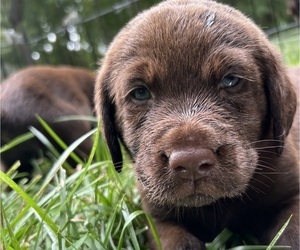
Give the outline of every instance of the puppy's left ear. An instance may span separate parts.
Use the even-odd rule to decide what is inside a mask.
[[[100,120],[102,126],[102,130],[108,147],[111,155],[114,166],[117,172],[121,172],[122,168],[122,155],[121,148],[119,142],[119,138],[116,125],[115,118],[115,106],[112,99],[109,94],[108,80],[100,76],[97,80],[95,90],[95,107],[97,115]]]
[[[268,62],[263,66],[264,70],[263,74],[267,96],[268,100],[271,119],[271,124],[273,131],[273,136],[276,141],[277,146],[276,151],[279,155],[282,153],[285,139],[287,136],[292,125],[296,109],[297,103],[296,98],[296,94],[294,88],[286,74],[286,70],[282,64],[279,56],[275,54],[268,57]]]

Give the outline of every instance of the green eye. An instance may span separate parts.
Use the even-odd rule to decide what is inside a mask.
[[[149,90],[145,87],[139,87],[137,88],[132,92],[133,98],[139,101],[143,101],[148,100],[151,98],[151,94]]]
[[[222,79],[221,83],[223,87],[228,88],[235,87],[237,84],[238,86],[238,84],[240,80],[240,78],[233,75],[228,75],[226,76]]]

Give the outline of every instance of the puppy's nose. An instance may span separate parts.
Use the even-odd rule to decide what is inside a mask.
[[[216,162],[216,158],[214,153],[212,150],[203,148],[198,149],[192,148],[193,149],[188,149],[174,150],[171,154],[169,158],[169,165],[181,179],[197,180],[207,175],[214,166]]]

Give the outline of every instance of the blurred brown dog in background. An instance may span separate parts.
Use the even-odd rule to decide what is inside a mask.
[[[84,134],[91,130],[92,126],[91,122],[83,120],[73,120],[61,122],[55,122],[57,118],[67,116],[88,116],[93,115],[93,98],[95,75],[91,72],[82,68],[62,66],[58,67],[50,66],[33,66],[22,70],[12,75],[1,84],[1,92],[0,96],[1,106],[1,144],[2,146],[18,136],[28,131],[29,126],[33,126],[39,130],[44,131],[41,126],[36,117],[38,115],[47,122],[50,126],[66,144],[70,144]],[[20,160],[21,164],[19,171],[25,171],[30,173],[32,170],[32,159],[39,157],[39,150],[44,148],[42,144],[35,138],[10,149],[2,153],[1,156],[2,168],[9,168],[16,160]],[[78,148],[75,152],[82,157],[87,157],[92,145],[91,139],[86,139]],[[51,141],[51,137],[47,138]]]
[[[97,114],[102,119],[104,132],[116,169],[121,170],[122,156],[118,140],[122,142],[131,157],[142,198],[144,209],[153,216],[159,233],[163,249],[205,249],[205,243],[214,239],[225,227],[237,233],[251,232],[262,244],[268,244],[292,214],[293,216],[287,228],[279,239],[278,244],[288,245],[295,249],[299,249],[299,153],[297,129],[292,128],[296,106],[296,97],[294,89],[288,78],[279,54],[260,29],[250,20],[238,11],[228,6],[210,0],[168,0],[137,16],[115,37],[103,61],[96,81],[95,100]],[[155,245],[152,238],[151,246]]]

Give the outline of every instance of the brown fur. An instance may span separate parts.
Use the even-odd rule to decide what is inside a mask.
[[[121,170],[122,157],[118,139],[122,142],[132,159],[145,210],[154,217],[163,249],[204,249],[204,243],[212,240],[225,226],[238,233],[251,232],[262,244],[268,244],[292,213],[291,223],[279,240],[279,244],[291,245],[293,249],[299,249],[299,197],[298,147],[291,137],[298,137],[295,131],[290,132],[296,108],[296,95],[286,74],[279,55],[259,28],[238,11],[230,7],[209,0],[171,0],[162,3],[139,15],[118,34],[109,49],[97,77],[95,95],[96,110],[103,123],[103,129],[116,169]],[[224,87],[228,75],[238,77],[238,84],[233,87]]]
[[[42,131],[43,130],[35,115],[37,114],[42,117],[68,145],[90,130],[91,126],[90,122],[81,120],[75,121],[59,122],[55,122],[56,119],[63,116],[78,115],[93,115],[93,97],[95,77],[93,73],[81,68],[63,66],[59,67],[47,66],[34,66],[22,70],[12,75],[1,84],[1,93],[0,97],[1,105],[1,145],[5,144],[20,135],[28,131],[29,126],[33,126]],[[31,160],[39,155],[38,150],[43,146],[37,139],[33,139],[24,143],[5,152],[1,156],[1,160],[4,164],[5,168],[9,167],[17,160],[21,160],[21,166],[19,170],[24,171],[31,172],[32,168]],[[92,142],[89,138],[81,144],[76,152],[82,157],[86,157],[91,149]]]

